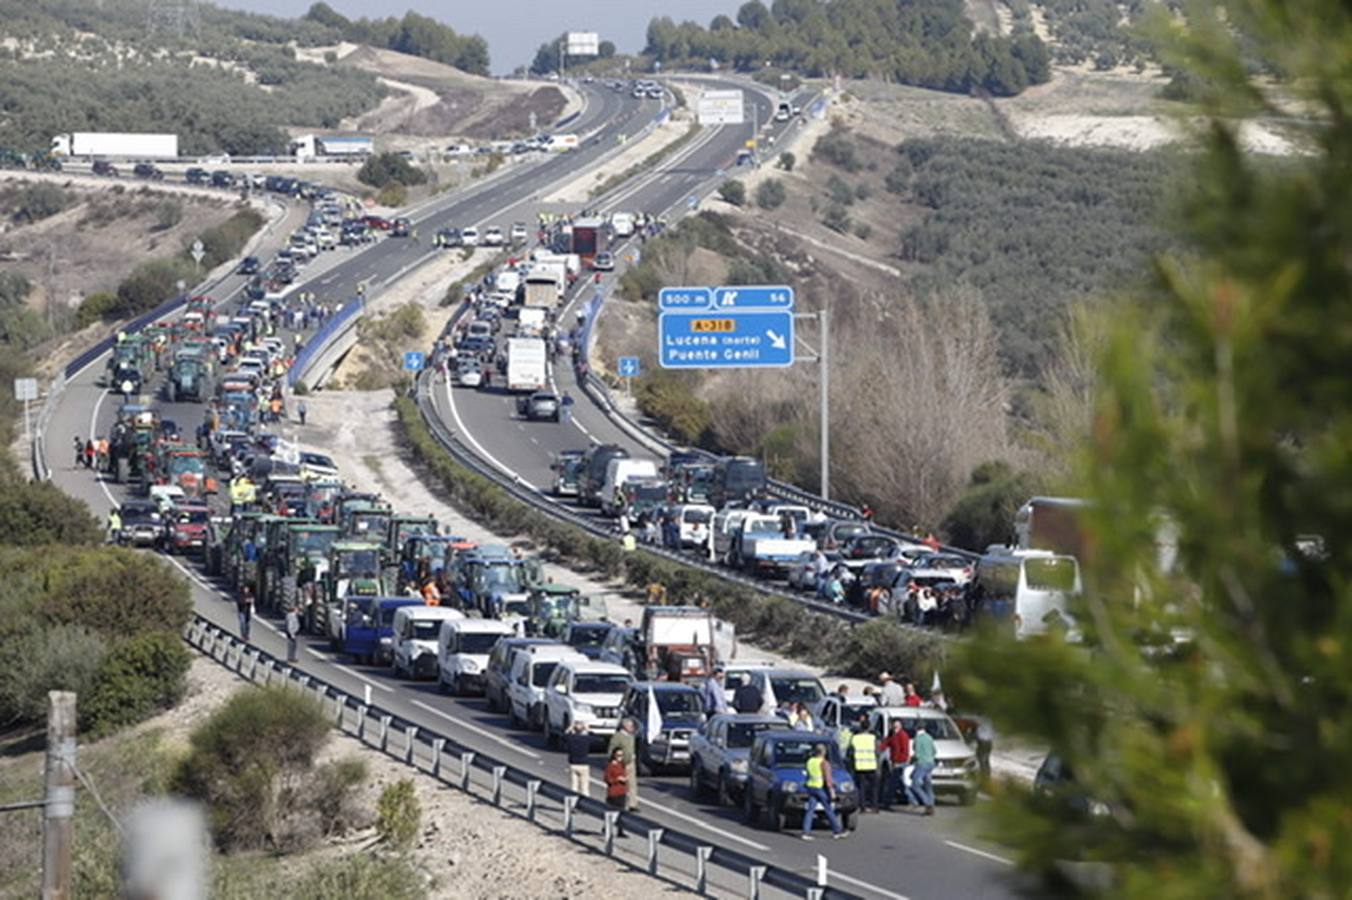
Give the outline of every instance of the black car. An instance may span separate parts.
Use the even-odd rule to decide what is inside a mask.
[[[567,644],[590,659],[595,660],[600,658],[603,644],[608,633],[614,627],[613,623],[597,621],[575,621],[567,625],[560,639]]]
[[[155,180],[164,180],[164,173],[158,167],[152,163],[148,163],[142,162],[135,165],[133,169],[133,174],[137,177]]]
[[[119,507],[119,516],[121,520],[121,531],[115,538],[119,544],[137,546],[153,546],[161,536],[163,521],[155,502],[150,500],[129,500]]]
[[[205,170],[197,167],[192,167],[185,171],[184,175],[186,183],[197,185],[209,183],[211,175]]]
[[[233,174],[227,171],[222,170],[218,170],[211,173],[211,186],[219,188],[229,188],[234,186],[235,182],[235,178]]]
[[[102,160],[94,162],[92,168],[93,174],[101,176],[118,177],[119,173],[117,168],[109,162]]]
[[[259,273],[261,266],[260,260],[255,256],[247,256],[241,262],[239,269],[239,274],[248,275]]]

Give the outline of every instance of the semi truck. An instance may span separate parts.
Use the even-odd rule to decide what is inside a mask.
[[[174,134],[78,132],[59,134],[52,138],[51,151],[54,156],[118,158],[129,159],[176,159],[179,155],[178,136]]]
[[[374,140],[371,136],[353,135],[321,135],[307,134],[292,140],[290,147],[292,154],[299,160],[318,157],[358,159],[375,153]]]
[[[543,390],[547,383],[547,352],[544,340],[539,338],[510,338],[507,343],[507,384],[509,391],[528,392]]]

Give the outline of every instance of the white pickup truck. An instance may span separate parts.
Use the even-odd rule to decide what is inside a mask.
[[[586,660],[562,662],[554,671],[544,693],[544,731],[547,744],[552,747],[576,723],[583,723],[593,738],[609,737],[619,726],[619,708],[625,691],[634,678],[624,667],[613,663]]]
[[[778,516],[751,515],[744,518],[733,538],[729,556],[733,566],[762,577],[782,577],[801,554],[817,549],[815,541],[806,537],[787,537],[784,533],[782,521]]]

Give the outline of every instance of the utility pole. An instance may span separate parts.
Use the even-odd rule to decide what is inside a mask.
[[[76,715],[76,694],[64,691],[51,691],[49,697],[45,779],[46,788],[44,814],[42,877],[41,897],[45,900],[70,900],[74,896],[72,883],[73,823],[75,795]]]
[[[560,36],[559,41],[559,80],[561,84],[564,80],[565,70],[566,33]]]
[[[820,494],[823,500],[830,500],[830,454],[829,417],[829,340],[828,310],[824,308],[818,312],[820,328],[820,349],[819,353],[820,375]]]

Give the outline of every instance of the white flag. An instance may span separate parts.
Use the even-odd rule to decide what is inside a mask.
[[[648,688],[647,733],[647,739],[649,743],[653,742],[662,731],[663,727],[663,720],[654,690],[650,684]]]
[[[930,689],[931,695],[942,692],[942,687],[938,670],[936,669],[933,674],[932,684]]]
[[[778,703],[771,680],[768,676],[765,683],[766,687],[764,693],[762,706],[760,711],[762,715],[774,715],[778,707]]]

